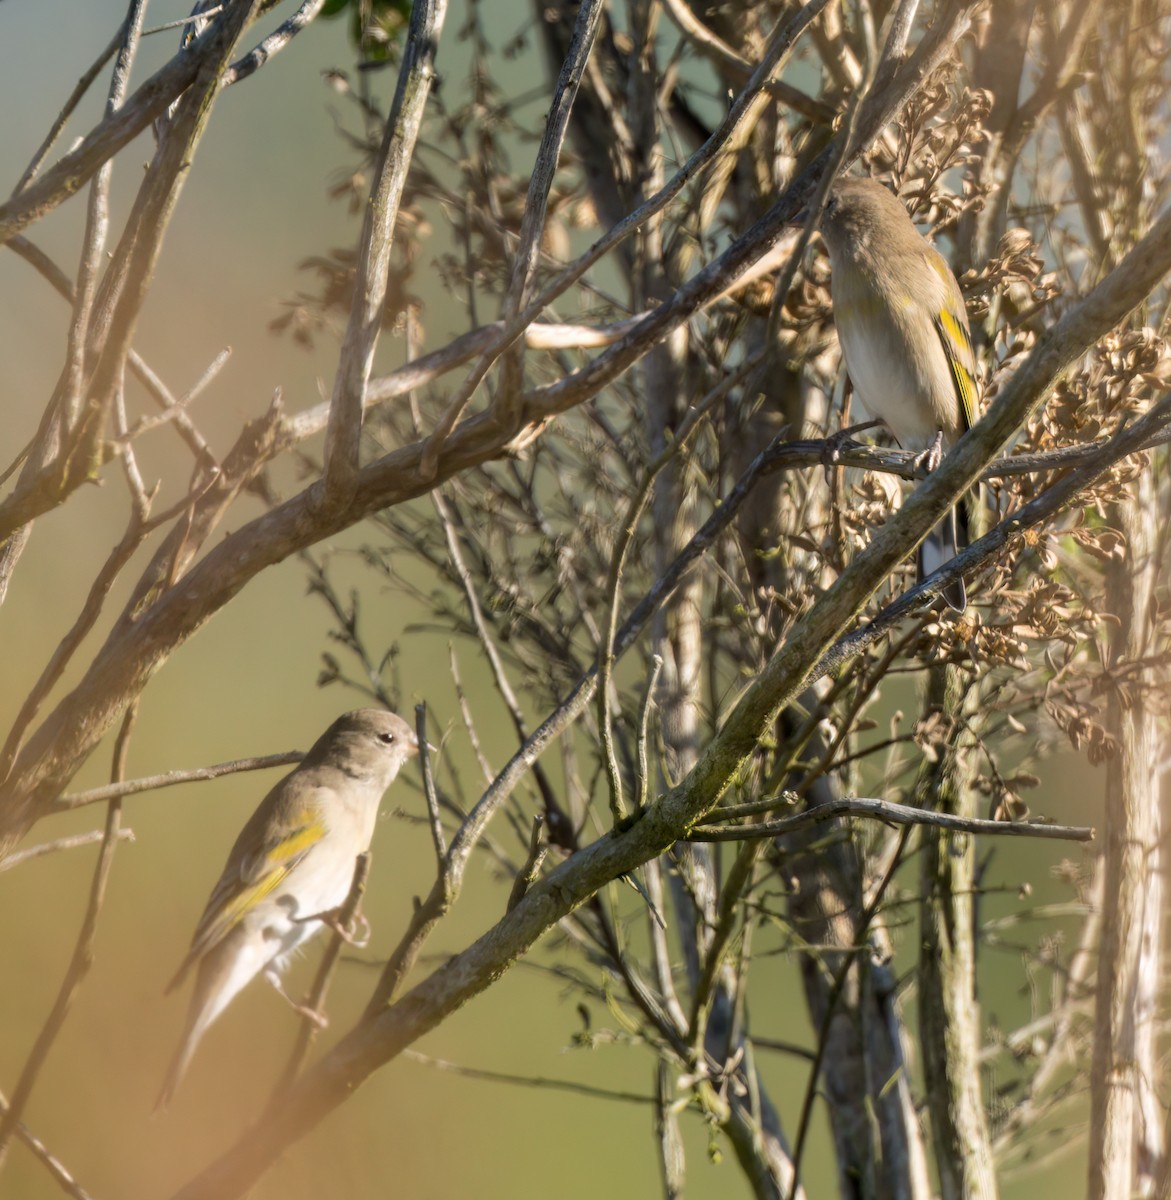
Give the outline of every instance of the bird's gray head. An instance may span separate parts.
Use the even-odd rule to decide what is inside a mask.
[[[834,259],[842,252],[873,245],[877,251],[892,238],[898,241],[908,233],[918,239],[913,223],[902,204],[892,192],[877,180],[859,177],[842,177],[834,183],[820,221],[820,230]]]
[[[352,777],[388,787],[406,760],[419,752],[419,744],[415,731],[399,716],[381,709],[365,708],[346,713],[339,717],[316,742],[303,761],[302,766],[327,765],[343,771]]]

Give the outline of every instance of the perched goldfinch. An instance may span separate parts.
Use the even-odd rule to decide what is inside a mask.
[[[846,367],[859,400],[870,416],[883,421],[902,448],[919,452],[930,469],[977,417],[978,394],[968,320],[960,288],[945,259],[918,232],[900,201],[876,179],[845,177],[834,183],[819,226],[829,252],[834,320]],[[920,545],[918,562],[920,579],[956,556],[962,524],[954,508]],[[966,607],[966,592],[962,578],[944,589],[944,599],[959,612]]]
[[[172,1062],[156,1107],[169,1104],[205,1031],[246,984],[261,972],[284,995],[280,977],[295,950],[322,928],[323,921],[343,905],[351,886],[357,857],[370,846],[381,798],[406,760],[420,749],[415,732],[401,717],[379,709],[362,709],[340,716],[313,746],[301,763],[266,795],[237,838],[193,936],[191,948],[166,991],[175,990],[194,966],[196,979],[183,1038]]]

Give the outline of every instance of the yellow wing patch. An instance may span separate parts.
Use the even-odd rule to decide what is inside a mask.
[[[970,365],[975,361],[967,326],[951,312],[945,309],[938,314],[935,324],[961,408],[964,428],[969,428],[977,418],[977,394],[976,383]]]
[[[964,428],[970,427],[978,417],[978,394],[974,375],[975,357],[964,312],[963,298],[951,269],[945,258],[932,247],[926,255],[927,263],[945,284],[946,300],[935,318],[936,330],[943,348],[960,406]]]
[[[289,872],[289,866],[282,866],[266,875],[254,885],[236,893],[217,910],[199,939],[199,955],[205,953],[225,936],[253,906],[273,892]]]
[[[325,823],[315,821],[291,831],[273,844],[261,847],[254,857],[254,862],[242,865],[241,874],[235,886],[217,888],[218,896],[214,894],[194,939],[189,959],[193,960],[202,956],[223,939],[253,907],[275,891],[301,859],[325,833]]]

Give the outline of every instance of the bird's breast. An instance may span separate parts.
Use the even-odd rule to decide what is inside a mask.
[[[938,430],[943,432],[946,445],[955,440],[961,429],[959,405],[945,354],[927,309],[916,298],[896,295],[894,303],[886,302],[867,288],[854,288],[843,298],[835,288],[834,304],[836,324],[844,361],[858,399],[868,415],[883,421],[903,448],[919,452],[930,444]]]

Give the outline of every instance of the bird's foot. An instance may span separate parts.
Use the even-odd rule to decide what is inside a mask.
[[[371,928],[368,921],[363,914],[358,913],[347,923],[342,920],[340,911],[335,911],[321,915],[322,922],[327,926],[348,945],[360,949],[368,945],[371,933]]]
[[[915,457],[912,461],[912,466],[916,469],[928,474],[936,469],[942,460],[943,454],[943,434],[942,430],[937,430],[927,448]]]
[[[831,472],[840,460],[843,449],[853,443],[855,434],[880,426],[882,422],[878,420],[870,420],[846,428],[829,435],[824,439],[820,461],[825,473],[827,486],[831,483]]]
[[[329,1018],[323,1013],[319,1013],[316,1008],[311,1008],[306,1004],[293,1004],[293,1012],[300,1016],[304,1016],[305,1020],[311,1021],[321,1030],[329,1030]]]
[[[322,923],[348,944],[356,948],[363,948],[368,944],[371,931],[369,923],[362,913],[355,914],[348,922],[343,921],[341,907],[323,912],[292,918],[299,923],[313,921]]]
[[[296,1001],[285,989],[279,972],[272,970],[268,970],[263,973],[265,978],[274,989],[290,1006],[298,1015],[310,1021],[322,1030],[328,1027],[329,1021],[326,1015],[307,1005]]]
[[[307,1005],[293,1003],[292,1007],[295,1012],[303,1018],[309,1021],[319,1030],[325,1030],[329,1025],[329,1019],[326,1015]]]

